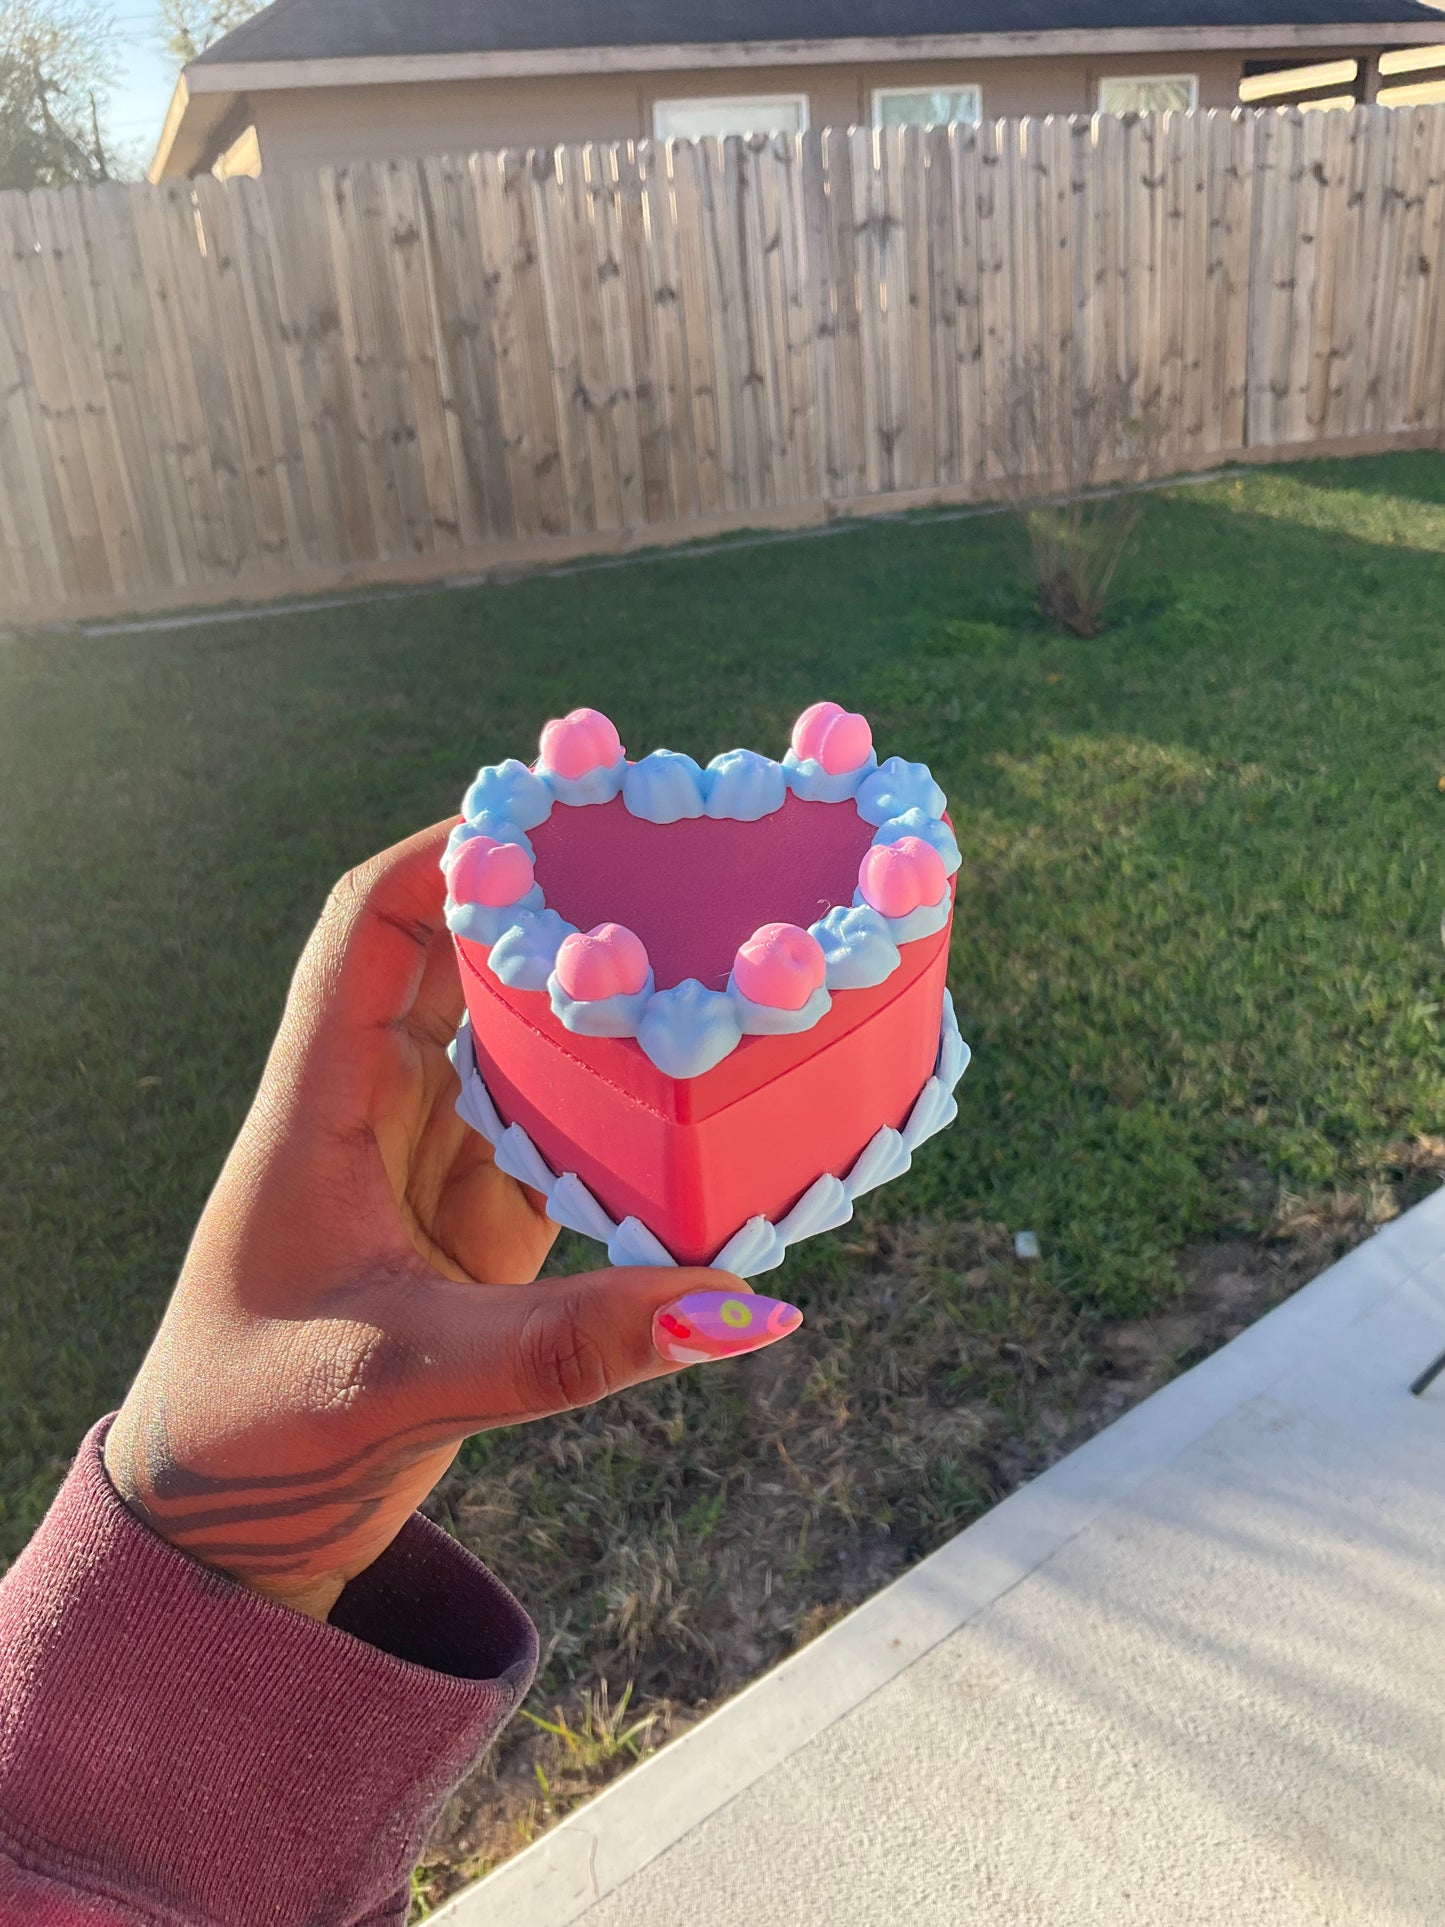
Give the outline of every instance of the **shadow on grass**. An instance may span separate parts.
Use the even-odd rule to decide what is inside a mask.
[[[1309,487],[1407,499],[1433,506],[1445,504],[1445,464],[1438,450],[1418,450],[1393,455],[1302,463],[1287,470]]]

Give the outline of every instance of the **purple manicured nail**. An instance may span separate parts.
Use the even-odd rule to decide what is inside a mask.
[[[803,1312],[786,1302],[747,1293],[714,1291],[688,1294],[657,1312],[652,1335],[659,1355],[670,1364],[692,1365],[735,1357],[766,1347],[796,1330],[803,1322]]]

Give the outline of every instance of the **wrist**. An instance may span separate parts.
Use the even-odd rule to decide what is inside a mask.
[[[249,1573],[233,1564],[213,1560],[183,1531],[168,1524],[145,1472],[135,1442],[139,1428],[129,1402],[118,1413],[105,1438],[102,1455],[104,1471],[121,1502],[152,1534],[177,1548],[201,1566],[220,1572],[241,1586],[305,1616],[323,1622],[329,1618],[348,1582],[343,1572],[298,1576],[282,1583]]]
[[[325,1575],[306,1582],[295,1582],[287,1587],[233,1573],[229,1575],[250,1590],[308,1618],[323,1622],[328,1621],[348,1583],[345,1575]]]

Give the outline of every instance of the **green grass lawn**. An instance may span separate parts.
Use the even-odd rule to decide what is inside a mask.
[[[861,526],[832,537],[384,603],[94,642],[43,635],[0,642],[0,1401],[0,1559],[22,1544],[83,1428],[120,1398],[169,1289],[194,1219],[246,1106],[300,945],[337,872],[453,807],[477,764],[531,749],[543,719],[584,701],[609,711],[635,754],[663,743],[705,758],[736,743],[782,750],[794,714],[824,694],[869,713],[882,751],[928,760],[948,791],[964,851],[951,981],[976,1062],[962,1089],[960,1123],[869,1209],[859,1234],[804,1249],[785,1276],[844,1350],[872,1330],[863,1281],[885,1247],[906,1284],[917,1227],[943,1241],[917,1269],[944,1329],[1009,1335],[1010,1318],[1064,1321],[1079,1307],[1130,1317],[1170,1302],[1190,1246],[1268,1230],[1281,1192],[1388,1191],[1403,1171],[1401,1146],[1445,1120],[1440,920],[1445,901],[1445,456],[1425,454],[1272,472],[1153,497],[1104,637],[1078,642],[1039,621],[995,519]],[[949,1257],[950,1226],[1037,1230],[1045,1255],[1023,1302],[982,1286],[1008,1258],[989,1229],[981,1268]],[[939,1530],[982,1502],[944,1452],[917,1471]],[[641,1445],[632,1473],[607,1473],[634,1521],[656,1500]],[[680,1461],[702,1391],[654,1404]],[[558,1434],[473,1449],[478,1474],[505,1452],[560,1452]],[[687,1529],[706,1540],[718,1520],[710,1499]]]

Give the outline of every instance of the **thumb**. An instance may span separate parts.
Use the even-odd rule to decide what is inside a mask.
[[[479,1424],[493,1426],[539,1418],[589,1405],[623,1389],[695,1364],[738,1357],[777,1342],[802,1325],[802,1311],[782,1301],[754,1293],[749,1285],[724,1272],[699,1269],[634,1268],[603,1271],[513,1287],[456,1290],[463,1311],[447,1348],[459,1380],[454,1392],[474,1408],[489,1407]]]

